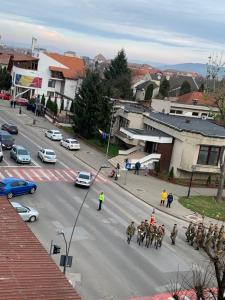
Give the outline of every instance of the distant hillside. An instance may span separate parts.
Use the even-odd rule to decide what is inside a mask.
[[[196,63],[184,63],[184,64],[166,65],[160,67],[161,70],[171,69],[179,71],[196,72],[201,75],[206,76],[206,64]],[[225,68],[221,68],[221,69],[219,73],[219,77],[224,77],[225,73]]]

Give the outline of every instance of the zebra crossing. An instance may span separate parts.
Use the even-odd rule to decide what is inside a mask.
[[[0,180],[6,178],[11,177],[15,177],[20,178],[31,181],[40,182],[74,182],[75,178],[77,175],[79,171],[77,170],[63,168],[65,169],[42,168],[40,167],[1,167],[0,170]],[[100,175],[99,174],[95,181],[97,182],[101,182],[105,183],[110,181]],[[93,172],[94,175],[97,172]]]

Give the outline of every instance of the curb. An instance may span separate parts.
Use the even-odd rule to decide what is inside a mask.
[[[124,190],[132,195],[141,201],[147,204],[148,205],[153,207],[153,208],[162,212],[178,219],[186,222],[189,223],[189,221],[182,217],[176,215],[170,212],[165,212],[165,211],[161,209],[157,206],[153,204],[151,204],[146,201],[128,190],[123,186],[122,187],[119,183],[115,182],[112,181],[112,182],[120,187]],[[99,170],[97,169],[93,166],[92,166],[88,163],[82,159],[78,158],[74,153],[73,156],[80,160],[87,165],[93,169],[97,171]],[[107,177],[104,174],[102,175],[105,177]]]

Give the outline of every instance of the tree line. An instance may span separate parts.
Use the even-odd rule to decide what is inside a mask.
[[[0,66],[0,90],[4,90],[8,91],[11,87],[12,83],[12,79],[11,74],[7,71],[6,67],[2,68]]]

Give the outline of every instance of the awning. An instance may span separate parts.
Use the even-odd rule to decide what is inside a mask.
[[[120,131],[127,135],[128,138],[130,139],[134,139],[139,140],[152,142],[159,143],[166,143],[168,144],[172,143],[173,138],[167,134],[159,130],[155,129],[149,130],[130,128],[122,128],[121,126]]]

